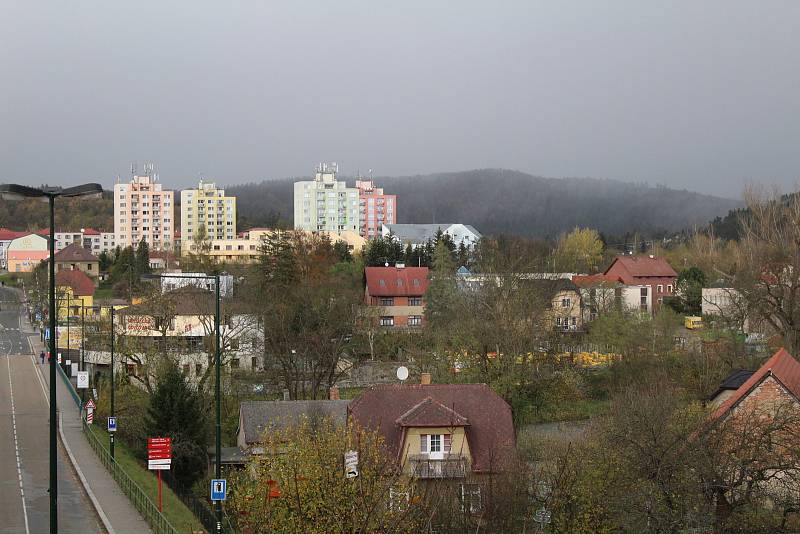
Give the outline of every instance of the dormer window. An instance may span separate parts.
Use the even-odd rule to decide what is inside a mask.
[[[420,434],[420,453],[428,455],[430,459],[443,459],[445,453],[449,454],[451,450],[452,434]]]

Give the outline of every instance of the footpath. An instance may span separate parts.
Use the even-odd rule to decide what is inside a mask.
[[[60,378],[56,380],[58,409],[61,416],[61,429],[62,441],[71,459],[80,479],[102,522],[109,534],[143,534],[151,532],[150,527],[135,508],[100,461],[84,434],[79,411],[67,387]],[[37,362],[39,353],[45,348],[39,337],[23,315],[22,322],[23,333],[27,335]],[[47,383],[49,384],[49,373],[45,372],[47,365],[38,367]]]

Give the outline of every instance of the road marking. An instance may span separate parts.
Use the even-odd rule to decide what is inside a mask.
[[[16,459],[16,464],[18,475],[18,480],[23,509],[26,534],[29,534],[29,525],[27,511],[27,507],[25,497],[21,470],[21,466],[16,425],[15,406],[13,391],[13,386],[10,365],[10,355],[6,356],[9,383],[12,418],[13,437],[14,439]]]
[[[30,355],[30,360],[34,368],[35,374],[38,380],[46,402],[49,404],[49,398],[42,375],[41,371],[38,364],[36,362],[36,358],[34,355]]]

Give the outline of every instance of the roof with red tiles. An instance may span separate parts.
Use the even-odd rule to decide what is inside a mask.
[[[390,451],[401,459],[406,430],[409,426],[427,427],[447,423],[442,426],[463,426],[472,458],[472,470],[478,472],[487,472],[501,470],[503,458],[515,447],[516,438],[510,406],[486,384],[442,384],[408,385],[389,384],[374,386],[366,390],[348,406],[348,414],[351,420],[365,428],[380,431]]]
[[[80,244],[72,243],[60,251],[55,254],[56,263],[61,262],[97,262],[100,260],[90,252],[82,247]]]
[[[775,379],[795,397],[800,399],[800,363],[794,358],[782,347],[756,371],[713,413],[712,419],[716,419],[724,415],[735,407],[742,401],[759,385],[767,378],[771,376]]]
[[[92,235],[97,236],[101,235],[101,232],[95,229],[91,228],[87,228],[82,230],[83,235]]]
[[[677,273],[674,270],[664,258],[652,256],[629,256],[618,256],[611,265],[603,274],[606,274],[617,264],[621,265],[631,276],[638,277],[677,277]]]
[[[0,228],[0,240],[9,241],[25,235],[29,235],[29,232],[20,231],[16,231],[10,230],[6,228]]]
[[[579,287],[589,287],[603,284],[608,285],[623,283],[619,276],[601,274],[597,274],[593,275],[576,275],[572,277],[572,282]]]
[[[67,286],[71,287],[74,296],[90,296],[94,294],[95,287],[93,282],[84,272],[77,270],[64,270],[56,272],[56,286]]]
[[[365,271],[367,290],[370,296],[380,297],[385,296],[423,296],[428,289],[428,267],[366,267]]]

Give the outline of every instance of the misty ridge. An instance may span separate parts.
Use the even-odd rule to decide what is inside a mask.
[[[388,194],[397,194],[397,223],[470,223],[486,235],[506,234],[545,238],[552,238],[577,226],[594,228],[607,235],[621,235],[634,232],[653,235],[679,231],[697,226],[705,226],[713,219],[741,206],[743,202],[684,190],[604,179],[582,178],[544,178],[516,171],[500,169],[475,170],[400,177],[376,177],[374,182]],[[291,226],[293,207],[293,183],[299,178],[266,181],[226,187],[226,193],[237,196],[238,214],[244,226],[271,226],[280,218]],[[339,176],[351,186],[356,178]]]

